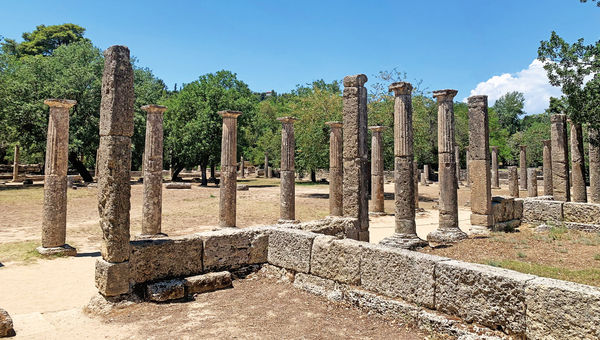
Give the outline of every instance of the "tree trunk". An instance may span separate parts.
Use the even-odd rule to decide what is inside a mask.
[[[182,166],[177,166],[173,172],[172,175],[171,181],[176,182],[174,181],[178,181],[177,180],[179,173],[185,168]]]
[[[215,170],[216,166],[213,164],[211,165],[210,166],[210,178],[214,180],[215,178],[216,180],[215,174]]]
[[[203,163],[201,165],[200,163],[201,171],[201,186],[207,186],[208,183],[207,178],[207,165]]]
[[[311,182],[316,183],[317,179],[316,181],[316,172],[315,170],[311,170],[310,176],[311,178]]]
[[[75,152],[71,152],[70,154],[69,152],[69,160],[71,164],[78,172],[81,175],[82,179],[86,182],[93,182],[93,178],[88,171],[85,166],[78,158],[76,153]]]

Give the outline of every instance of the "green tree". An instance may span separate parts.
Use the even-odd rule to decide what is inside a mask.
[[[49,26],[41,25],[37,26],[33,32],[26,32],[22,34],[23,42],[19,43],[12,39],[5,39],[1,44],[3,52],[9,54],[17,56],[50,55],[60,46],[69,44],[74,42],[85,41],[90,41],[83,37],[85,28],[69,23],[59,25],[53,25]]]
[[[493,107],[498,116],[500,124],[508,130],[510,134],[513,134],[520,129],[519,122],[519,117],[523,114],[524,102],[525,101],[523,93],[515,91],[509,92],[500,97],[495,103]]]

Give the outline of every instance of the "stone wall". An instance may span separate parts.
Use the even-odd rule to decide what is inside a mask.
[[[522,201],[513,199],[515,198],[504,196],[494,196],[492,199],[492,211],[494,223],[492,230],[495,231],[513,231],[520,226],[522,217],[523,207]]]
[[[600,204],[555,201],[549,196],[543,197],[517,199],[523,202],[523,222],[537,225],[541,224],[556,225],[563,225],[570,229],[594,232],[600,232]]]

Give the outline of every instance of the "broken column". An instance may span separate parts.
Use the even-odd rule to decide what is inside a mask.
[[[461,168],[460,163],[460,151],[458,143],[455,143],[455,153],[456,169],[457,187],[459,187],[461,183],[460,176],[460,172]]]
[[[491,146],[491,162],[492,166],[491,173],[491,184],[492,188],[500,188],[499,179],[498,158],[498,147],[496,146]]]
[[[557,201],[570,201],[570,188],[567,141],[567,119],[565,114],[555,114],[551,116],[551,137],[552,167],[553,198]]]
[[[267,178],[269,177],[268,171],[269,169],[269,161],[268,152],[265,152],[264,159],[264,177]]]
[[[50,107],[45,162],[44,193],[44,202],[42,228],[42,245],[36,249],[41,255],[60,254],[72,256],[76,256],[76,249],[66,244],[67,185],[68,156],[69,136],[69,109],[77,103],[73,100],[59,99],[48,99],[43,102]]]
[[[219,218],[219,227],[236,227],[236,205],[237,183],[237,118],[243,112],[226,110],[227,111],[219,111],[218,114],[223,117],[222,133],[221,156],[220,191]]]
[[[15,145],[14,149],[13,168],[13,174],[12,181],[17,183],[19,175],[19,155],[20,157],[19,150],[19,145]]]
[[[600,203],[600,135],[597,129],[589,127],[589,160],[590,182],[590,199],[591,203]]]
[[[371,154],[371,176],[372,180],[371,183],[372,187],[371,194],[371,199],[372,205],[370,209],[371,212],[377,214],[384,214],[384,175],[383,152],[382,133],[386,126],[373,126],[368,129],[372,131]]]
[[[516,166],[509,166],[508,169],[508,183],[509,195],[515,198],[519,197],[518,173]]]
[[[360,74],[345,77],[343,81],[344,86],[343,97],[343,124],[344,128],[343,139],[344,176],[343,181],[343,206],[344,216],[355,218],[357,225],[356,231],[349,231],[350,235],[346,235],[347,238],[357,239],[361,241],[369,241],[369,230],[367,185],[368,181],[367,156],[367,91],[364,85],[367,81],[366,75]]]
[[[585,177],[585,165],[582,126],[580,124],[571,122],[571,132],[570,136],[572,171],[572,186],[573,190],[571,198],[573,202],[587,202],[587,195]]]
[[[162,192],[163,146],[163,114],[166,110],[166,106],[154,105],[146,105],[141,108],[147,112],[145,147],[143,162],[143,183],[144,187],[143,196],[142,227],[142,236],[167,236],[161,233],[162,205]]]
[[[552,175],[552,171],[551,140],[543,140],[543,175],[544,191],[544,195],[549,196],[553,195]]]
[[[295,148],[294,123],[297,119],[293,117],[281,117],[276,119],[282,123],[281,165],[280,178],[280,216],[279,223],[296,223],[295,214]]]
[[[520,173],[520,182],[519,180],[521,190],[527,190],[527,169],[526,150],[527,146],[521,144],[520,149],[519,171]]]
[[[473,232],[487,232],[487,228],[493,227],[494,222],[492,208],[491,177],[490,166],[489,139],[488,100],[487,96],[480,95],[468,97],[469,130],[470,160],[470,190],[471,214],[470,219]]]
[[[343,198],[343,154],[342,147],[343,143],[342,130],[343,122],[327,122],[326,125],[330,126],[331,130],[330,135],[330,154],[329,169],[329,216],[342,216],[343,214],[342,204]]]
[[[538,196],[537,183],[537,169],[535,168],[528,168],[527,173],[528,171],[528,197],[536,197]]]
[[[440,192],[439,203],[439,227],[426,237],[432,247],[450,244],[461,240],[467,238],[467,235],[459,229],[458,218],[458,206],[457,191],[456,170],[454,150],[455,141],[454,130],[454,122],[453,99],[458,91],[448,89],[433,91],[433,96],[438,100],[438,148],[439,170],[439,188]],[[474,164],[470,164],[472,168]]]
[[[129,293],[130,219],[130,180],[131,158],[131,139],[134,129],[133,111],[134,101],[133,78],[133,70],[131,65],[129,49],[124,46],[111,46],[104,52],[105,62],[102,81],[102,93],[99,128],[100,138],[98,166],[99,170],[98,185],[98,207],[101,227],[103,234],[103,241],[101,247],[102,259],[98,259],[96,263],[96,286],[101,294],[105,296],[114,296]]]
[[[240,165],[240,172],[241,178],[245,178],[245,169],[244,158],[245,157],[241,156]]]

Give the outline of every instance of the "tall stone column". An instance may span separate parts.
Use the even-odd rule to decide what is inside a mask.
[[[590,180],[590,197],[591,203],[600,203],[600,134],[598,130],[590,127],[589,132],[589,158]]]
[[[491,146],[491,161],[492,165],[491,174],[491,182],[492,188],[500,188],[499,179],[498,158],[498,147],[496,146]]]
[[[570,187],[567,140],[567,122],[565,114],[556,114],[551,116],[551,137],[552,167],[553,198],[557,201],[570,201]]]
[[[295,148],[294,123],[297,119],[293,117],[282,117],[276,119],[282,123],[281,163],[280,182],[280,218],[279,223],[296,223],[295,214]]]
[[[469,166],[470,154],[469,152],[470,146],[471,145],[467,146],[466,155],[466,183],[467,187],[470,187],[470,182],[469,171],[470,167]]]
[[[163,117],[166,107],[157,105],[146,105],[141,108],[147,112],[145,147],[143,163],[143,171],[144,180],[142,224],[142,236],[167,236],[161,233],[162,205],[162,189],[163,149]]]
[[[543,140],[543,175],[544,191],[544,195],[549,196],[553,195],[552,174],[552,155],[551,140]]]
[[[417,162],[414,162],[413,165],[414,185],[415,206],[415,210],[419,210],[419,192],[418,187],[419,179],[420,175]]]
[[[267,178],[269,177],[268,173],[269,167],[269,159],[268,154],[269,153],[265,152],[264,159],[264,177]]]
[[[240,164],[240,168],[241,178],[245,178],[245,169],[244,158],[245,157],[241,156]]]
[[[458,207],[457,192],[456,169],[454,149],[455,142],[454,129],[454,122],[453,99],[458,92],[455,90],[442,90],[434,91],[433,96],[438,100],[438,148],[439,170],[439,188],[440,192],[439,205],[439,227],[426,237],[432,247],[450,244],[461,240],[467,238],[467,235],[459,229],[458,218]]]
[[[537,177],[537,169],[535,168],[528,168],[528,197],[536,197],[538,196]]]
[[[457,188],[459,187],[461,183],[460,176],[461,165],[460,164],[460,151],[458,143],[455,143],[454,148],[455,153],[456,169]]]
[[[368,194],[367,185],[368,181],[367,154],[367,90],[364,85],[367,81],[367,77],[363,74],[344,77],[343,82],[344,86],[343,97],[343,123],[344,129],[343,138],[344,142],[343,147],[344,168],[343,187],[343,206],[344,216],[356,219],[356,231],[347,231],[346,237],[369,242]]]
[[[480,95],[468,97],[469,126],[470,164],[470,190],[471,214],[470,218],[473,232],[488,232],[487,228],[493,227],[494,222],[492,210],[491,175],[490,167],[489,136],[488,101],[487,96]]]
[[[330,216],[343,216],[343,211],[342,203],[343,201],[343,151],[342,147],[343,143],[342,129],[343,125],[342,122],[332,122],[334,121],[325,123],[331,128],[330,137],[330,150],[329,173],[329,212]]]
[[[585,165],[583,139],[582,126],[571,121],[571,132],[570,136],[572,169],[572,186],[573,190],[571,199],[575,202],[587,202],[587,195],[585,177]]]
[[[429,182],[430,178],[430,166],[428,164],[424,164],[423,167],[423,171],[425,175],[425,179],[427,183]]]
[[[17,143],[14,148],[13,168],[13,176],[12,180],[13,182],[17,182],[19,178],[19,161],[20,155],[19,150],[19,146]]]
[[[221,169],[219,219],[219,227],[236,227],[236,205],[237,183],[237,117],[243,113],[241,111],[219,111],[218,114],[223,117],[221,153]]]
[[[520,181],[520,189],[523,190],[527,190],[527,169],[526,150],[527,146],[521,144],[520,149],[520,159],[519,163]]]
[[[509,195],[515,198],[519,198],[519,189],[518,180],[519,178],[517,168],[516,166],[509,166],[508,169],[508,183]]]
[[[105,62],[102,81],[99,130],[100,138],[98,166],[99,170],[98,185],[98,207],[101,227],[103,234],[103,241],[101,247],[102,259],[98,259],[96,263],[96,285],[102,295],[107,296],[113,296],[129,293],[130,218],[130,180],[131,158],[131,137],[134,131],[133,108],[134,104],[133,75],[133,70],[131,65],[129,49],[124,46],[111,46],[104,52]]]
[[[383,152],[382,133],[386,126],[373,126],[368,129],[372,131],[371,150],[371,177],[372,179],[371,184],[372,188],[371,193],[371,203],[372,203],[370,211],[376,214],[384,214],[384,175]]]
[[[69,109],[77,103],[73,100],[59,99],[48,99],[43,102],[50,107],[45,163],[44,202],[42,228],[42,245],[36,249],[41,255],[60,254],[72,256],[76,255],[76,249],[66,244],[67,185],[69,130]],[[18,163],[14,165],[18,168]]]

